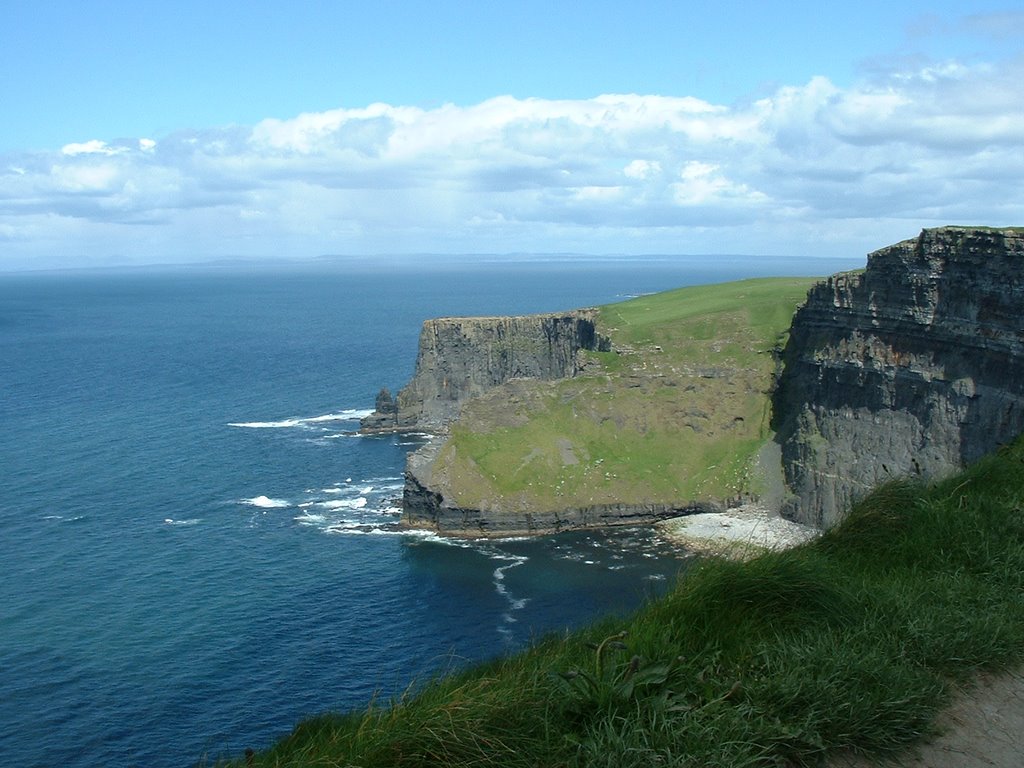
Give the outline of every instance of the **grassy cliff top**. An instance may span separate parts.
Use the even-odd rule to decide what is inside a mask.
[[[252,766],[351,766],[401,768],[440,766],[718,766],[725,768],[818,764],[834,755],[855,752],[876,760],[893,756],[931,731],[934,717],[956,687],[983,669],[997,670],[1020,664],[1024,655],[1024,444],[1021,440],[956,476],[927,486],[904,482],[883,487],[857,505],[844,522],[807,545],[743,562],[708,560],[689,570],[673,592],[627,618],[607,619],[583,631],[546,638],[524,652],[427,683],[399,700],[346,714],[327,714],[301,723],[290,736],[252,760]]]
[[[816,278],[771,278],[678,289],[598,308],[598,330],[612,339],[613,353],[588,353],[588,364],[581,376],[556,382],[514,381],[466,404],[433,468],[433,480],[454,504],[499,513],[503,510],[547,510],[607,503],[682,503],[760,493],[764,484],[753,459],[769,437],[769,395],[775,371],[774,351],[783,343],[792,316]]]

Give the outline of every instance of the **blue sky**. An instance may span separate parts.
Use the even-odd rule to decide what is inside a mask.
[[[416,252],[777,253],[850,257],[943,223],[1024,224],[1024,5],[992,2],[716,2],[485,2],[265,3],[29,2],[5,0],[0,15],[0,269],[189,261],[225,258]]]

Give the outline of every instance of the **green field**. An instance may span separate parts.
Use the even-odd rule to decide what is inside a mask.
[[[512,382],[468,403],[439,454],[433,475],[445,497],[459,506],[498,511],[505,509],[541,510],[615,502],[683,503],[705,499],[722,500],[759,492],[759,475],[752,460],[769,436],[770,394],[776,369],[776,357],[797,306],[803,301],[815,278],[772,278],[679,289],[600,308],[598,329],[612,339],[613,353],[589,353],[589,364],[582,376],[555,382]]]

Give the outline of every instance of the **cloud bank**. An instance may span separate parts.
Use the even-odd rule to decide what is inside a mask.
[[[845,89],[820,76],[742,104],[718,105],[693,97],[611,94],[584,100],[519,99],[503,96],[467,106],[416,107],[380,104],[265,120],[257,124],[177,132],[159,139],[82,140],[54,151],[0,156],[0,269],[112,262],[194,261],[220,257],[429,252],[764,253],[852,256],[916,233],[917,228],[945,223],[1024,224],[1024,107],[1019,83],[1024,81],[1024,59],[994,63],[943,62],[889,71]]]

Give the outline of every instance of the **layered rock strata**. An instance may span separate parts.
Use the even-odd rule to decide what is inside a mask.
[[[384,389],[378,396],[375,412],[360,423],[364,433],[417,430],[439,432],[455,419],[465,401],[512,379],[559,379],[577,375],[582,365],[580,351],[610,351],[610,341],[596,331],[594,310],[581,310],[567,313],[508,317],[442,318],[425,321],[421,331],[414,377],[394,398]]]
[[[1024,230],[948,227],[922,231],[919,237],[871,253],[864,273],[836,275],[812,289],[804,306],[796,313],[784,354],[784,369],[773,401],[787,484],[792,494],[785,511],[799,521],[827,528],[838,521],[851,502],[881,482],[903,475],[943,476],[1024,432]]]

